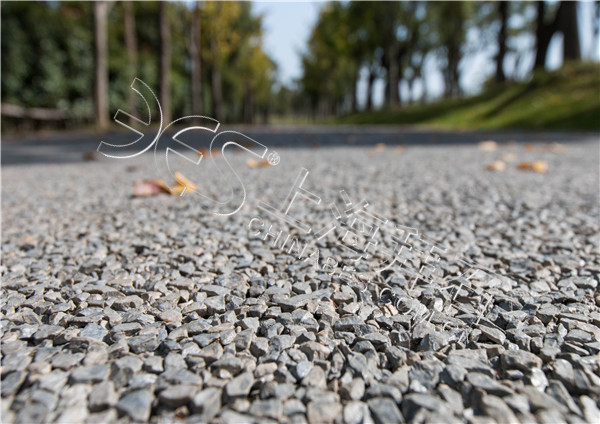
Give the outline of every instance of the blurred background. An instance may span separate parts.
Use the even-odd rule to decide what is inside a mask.
[[[600,130],[600,2],[300,2],[37,2],[2,2],[2,67],[1,71],[2,133],[16,133],[43,129],[108,128],[117,109],[134,110],[138,101],[129,86],[137,76],[156,91],[167,121],[191,114],[202,114],[227,123],[270,124],[415,124],[447,129],[516,128]]]

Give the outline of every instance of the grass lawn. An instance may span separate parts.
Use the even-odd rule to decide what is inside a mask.
[[[493,86],[480,95],[471,98],[446,100],[426,105],[418,105],[353,114],[337,119],[335,123],[350,124],[415,124],[447,129],[486,129],[509,128],[540,129],[600,130],[600,64],[570,64],[557,71],[549,72],[537,72],[529,82]]]

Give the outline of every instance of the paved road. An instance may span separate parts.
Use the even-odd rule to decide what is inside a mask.
[[[539,132],[509,131],[476,131],[450,132],[387,126],[372,127],[368,126],[352,126],[270,127],[232,125],[222,126],[220,130],[239,131],[270,147],[292,147],[371,146],[377,143],[384,143],[388,145],[452,145],[473,144],[489,139],[504,142],[515,141],[521,143],[573,142],[598,140],[598,134],[589,133]],[[10,136],[3,137],[1,165],[9,165],[33,163],[58,163],[79,162],[83,160],[84,154],[96,150],[101,139],[113,144],[126,144],[134,140],[133,133],[125,131],[111,131],[106,133],[72,132],[62,134],[32,135],[24,137]],[[204,138],[198,142],[197,147],[208,147],[211,138]]]

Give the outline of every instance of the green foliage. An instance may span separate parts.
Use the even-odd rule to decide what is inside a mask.
[[[326,99],[330,102],[326,107],[333,108],[344,100],[346,95],[353,94],[353,86],[355,82],[359,64],[347,53],[357,46],[352,43],[353,37],[349,20],[349,9],[341,3],[333,2],[327,4],[321,12],[318,23],[313,30],[309,42],[309,51],[302,59],[304,72],[301,84],[311,103],[312,107],[316,108],[321,99]]]
[[[90,115],[92,106],[89,94],[93,81],[93,58],[91,51],[93,44],[93,35],[91,29],[90,4],[85,2],[49,3],[2,2],[2,69],[1,80],[3,101],[22,106],[55,108],[63,110],[76,120],[80,120]]]
[[[71,122],[91,122],[93,118],[93,92],[95,76],[95,52],[92,4],[88,2],[1,2],[1,33],[2,63],[1,77],[2,101],[25,107],[43,107],[62,110],[67,113]],[[249,2],[203,2],[201,12],[202,93],[205,114],[211,114],[211,73],[215,68],[220,70],[227,119],[233,121],[244,119],[248,108],[255,114],[268,112],[273,96],[272,87],[275,82],[275,65],[262,48],[262,17],[254,14]],[[109,108],[112,116],[119,108],[126,108],[134,75],[141,78],[158,93],[160,65],[159,2],[133,2],[137,48],[137,69],[133,72],[125,45],[123,2],[111,2],[109,6],[108,25],[108,38]],[[172,115],[177,117],[191,114],[191,76],[190,51],[192,4],[181,2],[169,2],[168,17],[170,22],[172,59],[171,69]],[[215,38],[219,49],[215,64],[210,53],[210,41]]]
[[[509,85],[495,85],[476,97],[465,99],[446,100],[432,104],[354,114],[338,119],[336,123],[351,124],[388,124],[429,126],[444,129],[485,129],[508,128],[537,129],[566,129],[600,131],[600,97],[597,90],[600,85],[600,64],[568,64],[562,69],[554,72],[538,71],[529,82]]]

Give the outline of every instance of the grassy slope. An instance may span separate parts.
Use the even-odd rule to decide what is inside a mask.
[[[478,96],[466,99],[440,101],[433,104],[353,114],[339,119],[337,123],[352,124],[413,124],[424,125],[447,129],[481,129],[506,128],[600,130],[600,64],[579,64],[566,66],[562,70],[551,72],[538,72],[530,82],[493,87]]]

